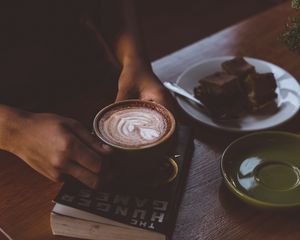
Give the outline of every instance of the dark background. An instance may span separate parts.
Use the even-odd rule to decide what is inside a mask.
[[[45,111],[45,105],[58,105],[82,94],[87,89],[93,89],[93,84],[103,82],[101,96],[110,102],[114,99],[117,86],[116,82],[117,76],[112,74],[113,70],[107,67],[106,59],[98,57],[102,55],[94,36],[89,36],[88,32],[80,30],[79,15],[83,10],[92,11],[98,9],[90,9],[98,0],[91,1],[77,0],[42,0],[32,0],[24,2],[5,2],[0,5],[0,30],[2,34],[0,40],[0,102],[6,104],[31,110]],[[151,61],[155,60],[212,34],[240,21],[265,10],[284,0],[168,0],[156,0],[148,1],[136,0],[140,26],[146,50]],[[31,106],[26,100],[35,99],[35,106]],[[104,82],[98,79],[109,79]]]
[[[155,0],[151,1],[137,1],[138,10],[141,22],[140,23],[141,28],[144,38],[145,47],[151,60],[154,60],[185,46],[210,35],[227,27],[267,9],[286,0],[185,0],[187,1],[179,0]]]

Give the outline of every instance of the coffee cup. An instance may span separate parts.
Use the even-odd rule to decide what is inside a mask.
[[[99,111],[94,118],[93,125],[94,132],[100,140],[114,149],[111,159],[113,166],[117,167],[127,174],[134,175],[139,175],[159,167],[166,158],[167,153],[169,152],[175,130],[176,124],[175,120],[171,112],[161,105],[152,101],[134,100],[126,100],[111,104]]]

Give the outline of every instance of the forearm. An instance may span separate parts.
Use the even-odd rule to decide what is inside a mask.
[[[138,22],[133,0],[115,0],[111,1],[106,1],[104,9],[109,8],[109,15],[104,14],[104,23],[110,22],[109,29],[104,30],[104,36],[109,44],[116,57],[121,65],[122,66],[134,65],[136,66],[151,69],[150,64],[143,47],[142,41],[139,33],[139,29]],[[112,6],[117,7],[117,9],[112,10]],[[103,28],[107,28],[104,25]]]
[[[146,65],[148,64],[148,60],[144,51],[141,38],[139,32],[137,21],[137,16],[136,14],[133,0],[122,0],[121,3],[123,12],[124,24],[125,22],[124,28],[116,42],[116,52],[119,60],[123,65],[134,64],[141,64]]]

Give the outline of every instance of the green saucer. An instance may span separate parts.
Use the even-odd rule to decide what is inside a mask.
[[[250,204],[261,207],[280,208],[300,206],[300,135],[285,132],[271,131],[266,131],[247,135],[236,140],[227,147],[222,156],[221,163],[221,169],[225,182],[229,189],[241,199]]]

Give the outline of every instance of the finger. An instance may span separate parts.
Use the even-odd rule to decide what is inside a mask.
[[[95,136],[93,135],[80,124],[76,123],[72,128],[71,131],[83,142],[90,148],[98,153],[106,155],[110,154],[112,152],[112,148],[105,144],[101,143],[99,139]]]
[[[174,111],[174,108],[175,104],[174,99],[168,91],[167,91],[163,88],[161,88],[161,89],[153,91],[145,91],[140,95],[141,100],[144,100],[153,101],[162,105],[172,112]]]
[[[99,176],[93,173],[77,164],[72,162],[70,162],[66,168],[65,170],[67,174],[71,175],[72,176],[87,186],[91,188],[96,189],[98,188],[100,182],[99,180]]]
[[[117,96],[115,100],[115,102],[118,102],[123,100],[130,99],[130,94],[128,92],[122,91],[118,91]]]
[[[116,102],[129,99],[137,99],[139,97],[139,93],[137,87],[131,83],[127,84],[122,84],[122,86],[119,86],[118,92],[115,100]],[[121,79],[125,78],[121,76],[119,79],[119,82],[123,80]],[[126,75],[125,73],[124,75]]]
[[[74,145],[72,146],[70,158],[75,162],[82,166],[83,167],[94,173],[99,173],[101,169],[102,165],[102,162],[103,158],[98,154],[90,148],[88,147],[78,139],[79,140],[75,140]]]

